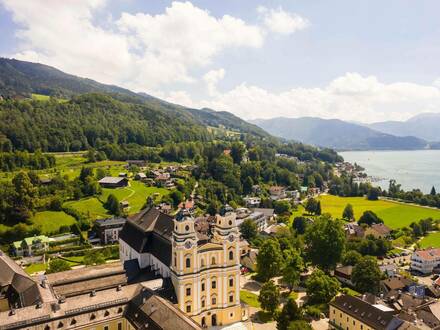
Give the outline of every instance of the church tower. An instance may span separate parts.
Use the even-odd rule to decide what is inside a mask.
[[[197,237],[194,226],[194,220],[190,213],[186,210],[181,210],[177,215],[174,221],[173,239],[172,246],[172,263],[171,267],[172,279],[178,301],[179,308],[190,316],[197,310],[197,302],[194,298],[197,294],[197,288],[196,281],[190,276],[198,270],[197,262]]]
[[[171,272],[171,276],[178,300],[178,305],[180,309],[204,327],[225,325],[241,321],[247,316],[246,310],[242,310],[240,302],[239,290],[240,272],[239,232],[236,223],[236,215],[230,207],[224,207],[220,215],[216,215],[211,228],[212,236],[210,240],[198,241],[196,232],[194,228],[194,220],[188,212],[180,212],[174,221],[173,242],[173,254]]]

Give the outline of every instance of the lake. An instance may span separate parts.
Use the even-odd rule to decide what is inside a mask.
[[[344,157],[345,161],[352,163],[356,163],[364,167],[366,172],[369,176],[381,178],[382,180],[372,183],[388,190],[389,179],[394,179],[400,184],[404,190],[410,190],[418,188],[424,192],[429,193],[433,185],[439,193],[440,191],[440,150],[417,150],[415,151],[358,151],[340,152],[339,154]]]

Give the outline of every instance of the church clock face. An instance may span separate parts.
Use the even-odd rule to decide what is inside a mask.
[[[192,243],[190,241],[186,241],[185,243],[185,247],[186,249],[190,249],[192,247]]]
[[[230,242],[233,242],[235,239],[234,235],[230,235],[228,238]]]

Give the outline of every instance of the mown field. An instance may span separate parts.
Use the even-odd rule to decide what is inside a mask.
[[[376,213],[379,217],[383,219],[385,224],[391,228],[398,228],[408,226],[414,221],[417,221],[424,218],[440,219],[440,210],[432,209],[414,205],[405,204],[384,200],[370,201],[362,197],[341,197],[330,195],[323,195],[319,197],[323,213],[329,213],[335,218],[341,218],[344,208],[348,203],[352,205],[355,213],[355,218],[358,220],[365,210],[370,210]],[[300,208],[295,214],[295,216],[304,212],[304,209]]]
[[[139,212],[144,205],[148,196],[153,195],[158,200],[171,192],[167,189],[154,187],[149,187],[138,181],[130,180],[130,186],[123,188],[109,189],[107,188],[103,189],[102,194],[97,197],[93,197],[82,199],[78,201],[70,201],[65,203],[64,206],[70,207],[86,215],[92,219],[106,218],[110,216],[108,212],[103,205],[110,194],[115,195],[119,201],[129,201],[129,208],[128,213],[133,214]]]
[[[435,233],[430,233],[426,236],[421,239],[419,243],[421,248],[425,248],[432,247],[436,248],[440,247],[440,232],[433,232]]]

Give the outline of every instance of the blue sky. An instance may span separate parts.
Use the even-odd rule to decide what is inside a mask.
[[[419,0],[356,1],[348,0],[240,1],[234,0],[177,2],[165,1],[106,0],[0,0],[0,55],[45,63],[70,73],[152,94],[177,103],[194,107],[210,107],[217,110],[227,110],[245,118],[284,116],[289,117],[316,116],[369,122],[388,119],[403,120],[422,112],[440,112],[440,21],[438,17],[440,2]]]

